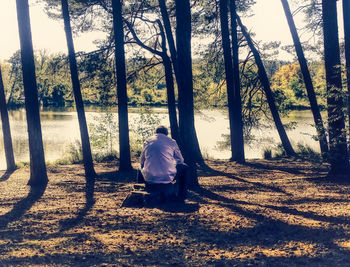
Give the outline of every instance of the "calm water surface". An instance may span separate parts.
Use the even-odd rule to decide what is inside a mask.
[[[41,118],[43,138],[46,161],[54,161],[61,158],[66,154],[70,144],[80,140],[79,127],[76,113],[73,109],[61,110],[51,110],[41,110]],[[218,149],[218,141],[224,141],[224,135],[229,133],[227,110],[205,110],[200,112],[196,113],[195,118],[196,128],[199,141],[203,154],[211,158],[220,159],[228,159],[231,152],[227,149],[222,150]],[[316,134],[313,124],[312,115],[310,111],[293,111],[288,118],[283,119],[284,123],[296,120],[297,124],[293,130],[288,130],[288,135],[293,145],[298,143],[307,144],[316,151],[320,150],[317,142],[311,137]],[[20,109],[9,112],[13,143],[16,162],[29,162],[29,157],[27,139],[27,133],[26,118],[24,109]],[[261,129],[253,129],[251,134],[254,136],[254,140],[245,145],[245,150],[246,158],[262,158],[262,153],[265,148],[273,148],[280,142],[277,132],[273,126]],[[90,108],[86,110],[86,115],[88,124],[96,124],[104,113],[95,109]],[[166,108],[152,108],[153,112],[159,116],[163,124],[169,125]],[[3,143],[2,130],[0,132],[0,169],[6,169],[6,164]],[[131,124],[139,118],[140,114],[138,109],[134,108],[129,108],[129,120]],[[114,113],[115,122],[117,123],[117,114]],[[116,143],[115,147],[119,147]]]

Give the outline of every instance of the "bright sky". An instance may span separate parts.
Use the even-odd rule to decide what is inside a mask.
[[[257,0],[254,10],[255,15],[251,18],[243,21],[249,29],[256,33],[255,40],[272,41],[281,41],[282,45],[293,44],[280,0]],[[56,21],[50,20],[42,10],[41,6],[33,3],[34,1],[29,0],[30,8],[31,23],[33,44],[35,50],[44,49],[51,53],[62,52],[67,52],[65,36],[63,28],[63,21]],[[0,36],[2,36],[0,43],[0,60],[7,59],[19,48],[18,26],[17,21],[15,0],[0,0]],[[76,51],[90,51],[96,48],[92,42],[95,39],[100,39],[104,37],[100,33],[85,33],[74,39]],[[302,20],[297,18],[297,27],[301,27]],[[340,26],[340,36],[342,36],[342,25],[338,25]],[[339,19],[341,24],[341,15]],[[282,53],[282,56],[288,56]]]

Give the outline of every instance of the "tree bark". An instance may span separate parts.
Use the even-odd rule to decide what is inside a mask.
[[[171,59],[173,66],[173,67],[175,74],[176,80],[178,76],[177,71],[178,73],[177,66],[177,59],[176,54],[177,54],[173,35],[170,21],[169,16],[167,11],[166,2],[165,0],[158,0],[159,5],[163,22],[167,40],[168,42]]]
[[[263,86],[269,107],[270,107],[271,114],[274,120],[276,128],[279,134],[283,147],[285,151],[288,156],[294,156],[296,155],[290,142],[283,125],[278,112],[278,109],[274,101],[274,97],[271,89],[269,80],[264,66],[258,51],[255,47],[253,42],[245,27],[240,20],[239,16],[237,16],[237,21],[245,38],[247,42],[249,47],[253,54],[258,68],[258,72],[259,78]]]
[[[37,85],[36,80],[34,58],[30,22],[28,0],[16,0],[17,14],[21,52],[21,60],[22,64],[23,80],[25,99],[25,105],[27,120],[29,146],[30,160],[30,178],[28,184],[32,186],[44,186],[47,184],[48,180],[45,161],[43,144],[39,109]]]
[[[76,106],[79,124],[82,145],[83,161],[85,170],[86,180],[94,180],[96,174],[94,169],[92,156],[91,154],[91,150],[88,131],[85,114],[83,101],[81,91],[80,83],[79,79],[74,46],[71,28],[68,4],[68,0],[61,0],[62,8],[62,12],[64,21],[66,37],[69,57],[70,69],[72,84]]]
[[[123,26],[122,9],[122,4],[120,0],[112,0],[113,18],[114,37],[115,47],[116,70],[117,76],[117,87],[118,109],[119,136],[120,160],[119,171],[127,171],[132,169],[131,163],[130,146],[129,134],[127,96],[126,68],[125,61],[124,38]]]
[[[344,31],[345,51],[346,66],[347,88],[348,100],[347,98],[348,104],[347,102],[348,108],[348,114],[349,126],[348,124],[349,130],[349,136],[350,134],[350,1],[348,0],[344,0],[342,1],[343,7],[343,13]]]
[[[234,101],[232,106],[234,117],[234,138],[235,142],[234,145],[235,147],[232,159],[238,162],[245,162],[244,146],[243,127],[242,109],[241,88],[240,82],[239,59],[239,48],[237,34],[236,8],[236,4],[235,0],[230,0],[231,27],[232,45],[233,72],[234,86]]]
[[[158,19],[158,24],[160,29],[161,35],[162,58],[164,67],[166,84],[167,90],[167,95],[168,111],[172,138],[176,140],[180,147],[183,145],[180,139],[178,123],[177,116],[176,107],[175,92],[173,74],[171,61],[167,53],[166,42],[166,38],[163,27],[160,21]]]
[[[348,180],[350,177],[350,169],[346,141],[345,121],[342,109],[343,108],[342,89],[341,68],[339,42],[338,32],[337,17],[336,1],[332,0],[322,0],[322,12],[324,41],[324,55],[326,75],[327,91],[327,105],[328,117],[329,139],[330,150],[329,155],[330,167],[329,176],[341,176],[345,175]]]
[[[13,150],[11,134],[9,119],[6,101],[5,94],[4,86],[2,77],[1,66],[0,68],[0,106],[1,118],[3,135],[4,145],[5,154],[7,166],[7,171],[12,171],[17,168],[16,167]]]
[[[287,0],[281,0],[283,7],[291,33],[293,40],[298,59],[303,77],[313,116],[318,138],[320,144],[320,148],[323,158],[326,159],[328,152],[328,143],[324,126],[323,122],[317,102],[316,96],[313,85],[311,77],[301,44],[289,5]]]
[[[198,179],[196,169],[196,150],[197,148],[195,144],[196,136],[194,121],[193,92],[192,69],[191,44],[191,17],[189,0],[176,0],[176,20],[177,24],[176,31],[177,60],[178,76],[178,88],[179,94],[178,98],[179,104],[178,103],[179,113],[179,124],[180,134],[185,162],[189,165],[191,174],[191,180],[188,181],[190,186],[194,186],[198,185]]]
[[[233,66],[233,62],[230,41],[228,22],[228,0],[219,0],[220,16],[220,21],[222,41],[224,60],[225,71],[228,103],[228,108],[230,131],[231,158],[230,160],[234,161],[238,161],[236,152],[238,143],[236,131],[237,131],[237,124],[235,120],[236,116],[234,108],[235,96],[235,88]]]

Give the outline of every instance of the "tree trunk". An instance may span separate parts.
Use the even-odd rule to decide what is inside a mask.
[[[117,87],[118,109],[119,133],[120,162],[119,171],[127,171],[132,169],[131,163],[129,134],[127,98],[126,68],[125,63],[124,36],[123,28],[122,9],[122,5],[120,0],[112,0],[113,16],[114,39],[115,45],[116,72],[117,74]]]
[[[176,0],[176,20],[177,24],[176,31],[177,58],[178,72],[178,80],[179,102],[178,106],[179,110],[179,125],[184,157],[185,161],[189,166],[191,171],[191,181],[189,181],[189,186],[194,186],[198,185],[198,179],[196,171],[196,157],[193,156],[197,154],[196,139],[196,134],[194,122],[193,92],[192,69],[191,44],[191,17],[189,0]]]
[[[321,152],[324,159],[328,158],[327,157],[328,151],[328,143],[325,130],[320,112],[318,105],[312,81],[306,60],[297,31],[290,9],[289,5],[287,0],[281,0],[288,23],[294,43],[295,48],[300,66],[308,96],[315,123],[317,134],[320,145]]]
[[[278,109],[274,101],[274,97],[271,89],[269,80],[264,66],[258,51],[255,47],[253,42],[245,27],[240,20],[239,16],[237,16],[237,21],[247,42],[249,47],[253,54],[258,68],[258,73],[259,77],[264,89],[268,104],[270,108],[271,114],[274,120],[276,128],[279,134],[283,147],[285,151],[288,156],[294,156],[296,155],[292,147],[283,125],[278,112]]]
[[[1,66],[0,69],[0,106],[1,118],[3,135],[4,145],[5,154],[7,166],[7,171],[12,171],[17,168],[16,167],[14,157],[12,142],[11,133],[8,114],[7,106],[6,102],[4,86],[2,78]]]
[[[32,42],[30,22],[28,0],[16,0],[17,14],[21,52],[21,60],[22,64],[23,80],[25,99],[25,105],[27,121],[29,145],[30,161],[30,178],[28,184],[32,186],[43,186],[47,184],[48,180],[45,161],[42,137],[40,117],[39,109],[37,85],[36,80],[34,58]]]
[[[62,8],[62,12],[64,21],[66,37],[69,56],[70,68],[71,77],[76,106],[79,124],[82,145],[83,159],[85,171],[86,179],[89,180],[94,180],[96,174],[94,169],[92,157],[88,131],[85,114],[83,101],[81,91],[76,60],[74,47],[69,14],[68,1],[66,0],[61,0]]]
[[[181,148],[181,142],[179,134],[179,130],[177,116],[176,107],[175,92],[173,74],[171,61],[167,53],[166,42],[166,38],[163,27],[160,21],[158,19],[158,23],[160,30],[161,34],[161,38],[162,56],[165,74],[166,83],[167,91],[167,95],[168,111],[172,138],[176,140]]]
[[[330,150],[329,154],[330,168],[329,176],[341,176],[345,175],[348,180],[350,177],[350,170],[346,142],[346,136],[344,114],[342,110],[343,106],[342,91],[341,66],[338,31],[336,1],[332,0],[322,0],[322,12],[324,41],[324,53],[327,88],[327,105],[328,117],[329,139]]]
[[[241,88],[240,82],[239,59],[239,48],[237,34],[236,9],[236,4],[235,0],[230,0],[231,27],[232,45],[233,72],[234,84],[234,95],[233,97],[234,101],[232,106],[234,118],[234,129],[236,129],[234,132],[234,138],[235,142],[234,145],[235,147],[232,159],[238,162],[245,162],[244,148],[243,125],[242,111]]]
[[[348,0],[344,0],[342,1],[343,7],[343,12],[344,32],[345,50],[346,68],[347,82],[348,106],[349,134],[350,136],[350,1]]]
[[[163,22],[167,40],[168,42],[171,59],[173,66],[175,74],[176,80],[178,76],[177,73],[177,59],[176,54],[177,54],[173,35],[170,21],[169,16],[168,14],[165,0],[158,0],[158,1],[160,8]]]
[[[230,41],[228,22],[228,0],[219,0],[220,14],[220,21],[222,41],[224,60],[225,71],[228,103],[228,109],[230,130],[231,158],[232,161],[236,160],[235,155],[237,140],[235,134],[234,134],[236,130],[235,125],[234,117],[235,119],[234,108],[234,83],[233,64]]]

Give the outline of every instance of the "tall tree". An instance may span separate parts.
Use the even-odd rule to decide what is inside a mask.
[[[237,24],[236,17],[237,13],[236,0],[230,0],[231,27],[232,53],[233,67],[234,89],[234,100],[232,108],[234,112],[234,128],[235,126],[234,137],[235,142],[234,145],[235,147],[233,155],[233,160],[240,162],[245,162],[244,147],[243,128],[242,111],[241,88],[240,80],[239,59],[239,47],[237,33]]]
[[[176,50],[175,43],[170,21],[169,16],[166,5],[166,0],[158,0],[159,5],[166,35],[166,36],[168,42],[170,54],[175,74],[175,77],[178,77],[177,72],[177,65]]]
[[[238,146],[237,133],[237,121],[236,121],[238,117],[235,113],[235,85],[234,78],[238,78],[234,76],[233,63],[232,52],[230,42],[230,38],[228,16],[228,0],[219,0],[220,14],[220,20],[222,41],[224,60],[226,80],[227,93],[228,101],[228,109],[230,130],[231,148],[231,160],[240,162],[244,162],[244,153],[243,158],[238,155],[238,151],[237,146]]]
[[[126,66],[125,63],[124,37],[123,24],[122,9],[122,5],[121,0],[112,0],[113,26],[114,32],[115,54],[116,63],[117,83],[118,111],[119,133],[119,140],[120,160],[119,171],[125,171],[133,169],[131,165],[130,145],[129,134],[127,98]]]
[[[174,37],[172,31],[169,15],[167,9],[165,0],[160,0],[158,1],[164,26],[164,28],[169,47],[170,54],[171,60],[175,74],[179,95],[180,96],[180,91],[186,91],[186,88],[179,88],[183,85],[192,87],[192,100],[188,100],[193,102],[193,92],[192,71],[187,75],[191,76],[191,84],[187,84],[180,81],[182,75],[179,70],[180,66],[182,67],[181,63],[178,63],[178,54],[176,48],[178,44],[178,40],[176,46],[175,44]],[[205,165],[201,152],[198,140],[195,129],[194,128],[192,139],[193,144],[194,148],[193,152],[192,157],[194,157],[195,162],[204,167]],[[182,145],[182,138],[180,133],[180,147],[183,153],[185,148]],[[189,37],[191,40],[191,21],[189,21]],[[188,16],[191,20],[191,13],[189,8],[189,14],[179,15],[182,16]],[[178,19],[177,12],[176,14],[176,20]],[[189,49],[191,49],[190,42],[189,44]],[[191,51],[189,51],[189,55],[191,56]],[[176,31],[176,37],[178,34],[176,29]],[[192,62],[191,64],[191,70],[192,68]],[[191,116],[191,113],[188,115]],[[180,104],[180,98],[179,102]],[[180,129],[181,132],[181,126]]]
[[[330,168],[329,174],[332,176],[340,176],[345,175],[348,180],[350,177],[350,168],[346,143],[346,136],[344,114],[342,109],[343,107],[342,88],[341,69],[338,30],[336,1],[332,0],[322,0],[322,13],[324,42],[324,55],[326,75],[327,91],[327,105],[328,117],[329,139],[330,150],[329,154]]]
[[[197,153],[196,140],[197,139],[194,122],[193,90],[192,69],[191,42],[191,17],[190,4],[189,0],[175,0],[176,8],[176,41],[177,53],[178,83],[178,97],[179,123],[180,135],[182,143],[185,162],[189,165],[191,172],[191,181],[189,181],[190,186],[196,186],[198,183],[198,179],[196,171],[196,157],[193,156],[198,154]]]
[[[2,126],[4,145],[5,154],[7,166],[7,171],[11,171],[15,169],[16,167],[14,157],[12,142],[10,126],[7,107],[6,101],[5,94],[4,86],[2,77],[1,66],[0,67],[0,109]]]
[[[346,67],[347,81],[348,105],[348,110],[349,130],[349,136],[350,134],[350,1],[348,0],[344,0],[342,1],[343,13],[344,31],[345,51]]]
[[[42,137],[39,107],[38,98],[38,94],[35,71],[34,59],[29,12],[28,0],[16,0],[17,14],[21,52],[22,69],[25,99],[25,106],[26,112],[29,144],[30,160],[30,178],[28,184],[32,186],[42,186],[47,184],[48,180],[45,161]]]
[[[176,108],[176,104],[174,83],[172,66],[171,61],[167,53],[166,43],[166,39],[163,27],[159,19],[154,22],[158,25],[160,31],[161,41],[161,46],[162,50],[159,51],[147,45],[139,39],[132,25],[126,19],[125,22],[127,24],[130,31],[137,44],[141,47],[150,52],[162,58],[164,69],[165,77],[167,92],[167,102],[169,119],[172,138],[176,140],[180,146],[180,141],[178,125]]]
[[[70,67],[71,78],[74,95],[78,117],[82,145],[83,159],[84,166],[86,178],[88,180],[93,180],[96,175],[94,168],[93,163],[90,144],[88,131],[85,114],[83,101],[81,91],[76,59],[71,27],[69,11],[68,2],[67,0],[61,0],[62,9],[62,13],[64,21],[65,31],[68,50]]]
[[[258,68],[258,72],[259,78],[264,90],[268,104],[278,132],[284,149],[287,155],[294,156],[295,154],[294,150],[290,142],[283,125],[279,115],[277,106],[276,106],[272,90],[271,89],[270,84],[264,65],[262,61],[258,50],[256,49],[252,39],[240,19],[237,15],[237,22],[241,29],[242,33],[246,40],[249,47],[253,54],[256,63]]]
[[[328,153],[328,143],[325,130],[319,108],[317,102],[316,95],[314,89],[313,84],[307,63],[299,37],[289,5],[287,0],[281,0],[283,7],[285,13],[294,44],[300,66],[303,77],[313,116],[316,128],[318,138],[320,145],[321,152],[324,158],[326,158]]]

